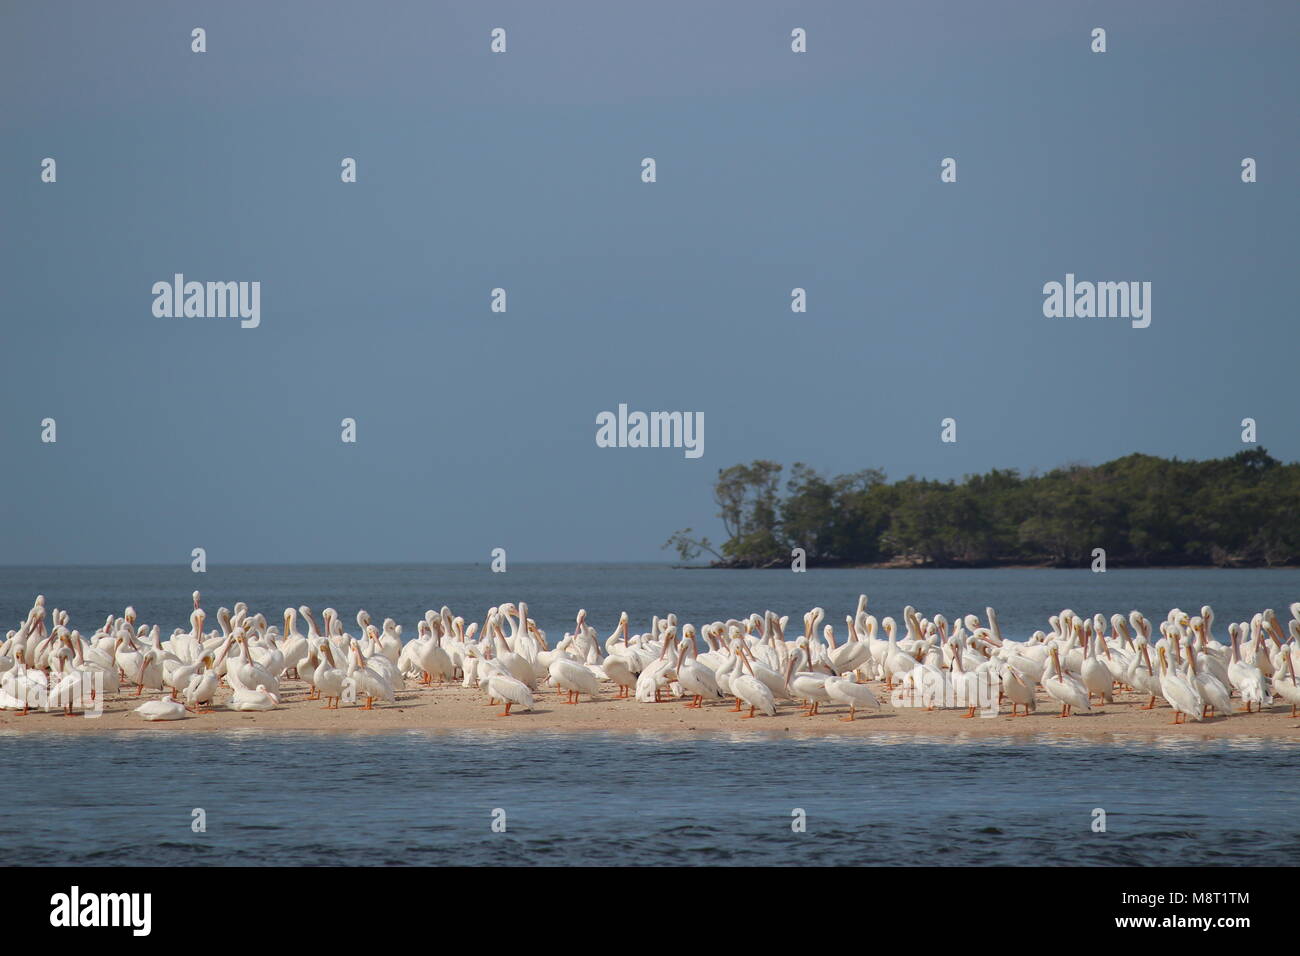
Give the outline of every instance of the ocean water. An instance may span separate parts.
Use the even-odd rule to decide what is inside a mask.
[[[0,864],[155,865],[254,864],[928,864],[1245,865],[1288,863],[1300,853],[1300,742],[1263,739],[1082,742],[1065,738],[938,739],[886,734],[853,740],[751,733],[691,736],[406,732],[387,735],[237,733],[166,738],[132,733],[46,736],[0,735]],[[1228,622],[1300,599],[1300,572],[1292,570],[938,571],[816,570],[806,573],[679,570],[653,565],[512,565],[505,575],[480,566],[214,567],[202,576],[177,568],[0,568],[0,624],[16,627],[39,591],[85,632],[131,603],[145,622],[185,626],[195,586],[209,612],[242,599],[277,621],[285,605],[335,606],[350,622],[358,607],[402,622],[409,638],[425,609],[446,603],[472,621],[490,604],[523,599],[540,626],[558,636],[580,606],[606,634],[624,609],[642,630],[655,612],[698,623],[768,608],[790,614],[797,630],[804,610],[819,604],[838,625],[865,591],[876,614],[898,614],[905,603],[950,616],[995,606],[1008,636],[1024,637],[1065,605],[1083,613],[1140,610],[1157,619],[1175,604],[1191,612],[1212,603],[1222,638]],[[206,833],[190,829],[195,807],[206,812]],[[806,812],[806,833],[791,829],[796,808]],[[1106,832],[1092,831],[1096,808],[1106,811]]]
[[[0,781],[0,865],[508,865],[839,865],[1255,865],[1293,862],[1300,848],[1295,781],[1300,778],[1300,745],[1238,740],[1090,744],[1012,740],[940,740],[888,735],[872,739],[769,738],[757,733],[680,738],[645,735],[551,735],[484,732],[339,735],[239,733],[167,738],[131,735],[0,738],[6,773]],[[192,832],[195,807],[206,813],[206,832]],[[1106,832],[1092,831],[1097,807],[1105,811]],[[794,832],[795,809],[806,813],[806,831]]]

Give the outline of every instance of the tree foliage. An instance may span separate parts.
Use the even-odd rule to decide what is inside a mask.
[[[803,547],[809,564],[858,564],[890,561],[931,566],[978,566],[1008,563],[1044,563],[1060,566],[1086,566],[1095,548],[1105,548],[1108,563],[1142,565],[1278,565],[1300,563],[1300,464],[1283,464],[1258,447],[1221,460],[1185,461],[1135,454],[1096,466],[1073,464],[1039,475],[999,469],[946,482],[909,477],[891,483],[877,468],[829,478],[803,463],[794,464],[781,491],[782,464],[761,460],[720,470],[713,493],[727,538],[718,550],[679,531],[668,541],[686,561],[708,549],[722,565],[754,567],[789,563],[792,548]]]

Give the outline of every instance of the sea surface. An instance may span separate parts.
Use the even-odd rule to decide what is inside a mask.
[[[493,731],[320,734],[235,733],[165,737],[118,733],[48,736],[0,735],[0,864],[86,865],[571,864],[860,864],[1283,865],[1300,857],[1300,742],[1271,739],[1138,739],[1091,743],[1069,738],[934,738],[888,734],[851,739],[742,733],[673,737],[648,734],[514,734]],[[334,606],[350,623],[358,607],[402,622],[410,638],[424,609],[446,604],[472,621],[490,604],[524,599],[541,627],[559,636],[581,606],[605,635],[625,609],[638,630],[668,610],[698,624],[770,608],[790,615],[796,632],[806,609],[819,604],[838,625],[865,591],[876,614],[898,615],[905,603],[950,617],[995,606],[1006,635],[1022,639],[1066,605],[1081,613],[1140,610],[1158,620],[1175,604],[1195,614],[1205,602],[1215,606],[1220,639],[1228,621],[1300,600],[1300,572],[1292,570],[988,571],[814,570],[810,572],[681,570],[655,565],[513,565],[502,575],[483,565],[215,567],[201,575],[170,567],[0,568],[0,626],[16,627],[39,592],[85,633],[130,603],[144,622],[185,627],[195,586],[209,613],[242,599],[275,621],[287,605]],[[206,829],[193,830],[198,808]]]
[[[506,865],[787,865],[1255,865],[1292,863],[1300,852],[1295,782],[1300,779],[1300,745],[1241,740],[1092,743],[1013,740],[944,740],[888,735],[866,740],[769,738],[757,733],[675,738],[646,735],[559,735],[486,732],[288,735],[244,732],[164,738],[126,734],[0,737],[5,772],[0,783],[0,865]],[[196,807],[203,809],[206,832],[193,832]],[[806,829],[795,832],[800,809]]]

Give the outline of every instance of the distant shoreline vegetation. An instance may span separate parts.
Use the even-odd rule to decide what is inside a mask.
[[[1185,567],[1279,567],[1300,565],[1300,463],[1284,464],[1257,447],[1220,460],[1188,461],[1133,454],[1096,466],[1072,464],[1041,474],[998,469],[947,482],[910,477],[892,482],[877,468],[827,478],[801,462],[793,465],[781,491],[782,464],[761,460],[720,470],[713,494],[727,539],[718,547],[688,528],[674,532],[666,542],[685,563],[709,554],[712,568],[789,568],[795,548],[803,548],[808,567],[861,566],[958,568],[1007,566],[1092,567],[1095,548],[1104,549],[1106,566]]]

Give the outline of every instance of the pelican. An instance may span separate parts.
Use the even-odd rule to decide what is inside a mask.
[[[22,652],[18,651],[15,666],[0,675],[0,707],[7,709],[16,709],[21,706],[20,716],[28,716],[32,704],[40,707],[45,706],[47,701],[48,681],[42,672],[33,668],[29,668],[23,663]]]
[[[1097,643],[1104,640],[1100,635],[1084,633],[1085,651],[1081,666],[1080,676],[1090,700],[1094,694],[1100,697],[1103,703],[1113,703],[1113,676],[1110,670],[1096,655]]]
[[[255,689],[259,684],[269,688],[272,693],[279,693],[279,683],[269,670],[254,660],[246,632],[241,628],[236,628],[232,633],[232,643],[237,644],[242,648],[242,654],[228,664],[227,675],[233,689]]]
[[[592,698],[596,697],[599,692],[599,682],[595,675],[582,663],[563,657],[555,659],[550,665],[549,670],[550,678],[557,687],[567,691],[568,698],[565,703],[577,705],[580,694],[585,694]]]
[[[886,617],[882,624],[888,636],[888,647],[883,666],[883,672],[886,678],[886,689],[892,691],[893,687],[894,677],[903,675],[918,665],[915,657],[900,648],[896,636],[896,623],[892,617]],[[912,625],[909,619],[909,630]]]
[[[202,660],[200,670],[192,675],[182,695],[186,705],[196,713],[211,713],[210,706],[214,698],[218,685],[218,679],[213,667],[213,659],[211,655],[205,655]]]
[[[1161,670],[1160,678],[1162,694],[1175,712],[1173,724],[1184,723],[1188,717],[1196,721],[1202,720],[1205,704],[1198,690],[1182,676],[1173,672],[1169,666],[1165,646],[1159,646],[1158,651]]]
[[[441,646],[441,636],[427,623],[421,620],[419,628],[419,637],[410,645],[417,665],[423,673],[422,684],[431,684],[435,676],[441,683],[449,680],[454,672],[452,661],[448,654]]]
[[[706,665],[700,662],[698,656],[693,660],[687,661],[687,654],[694,650],[694,643],[692,639],[683,641],[676,663],[676,673],[683,690],[693,699],[685,705],[690,708],[701,708],[705,698],[716,700],[722,697],[714,672]]]
[[[749,719],[754,717],[756,709],[761,711],[767,716],[775,716],[776,710],[774,697],[767,685],[753,676],[753,670],[743,643],[739,642],[737,646],[741,664],[749,673],[742,672],[732,678],[730,684],[732,694],[749,705],[750,711],[748,715],[744,715],[741,719]]]
[[[179,694],[187,688],[191,679],[200,669],[202,662],[198,661],[190,664],[173,663],[171,667],[167,667],[168,662],[164,662],[164,684],[171,689],[171,696],[173,700],[177,699]]]
[[[804,700],[807,706],[803,716],[810,717],[818,714],[820,703],[830,703],[831,697],[825,683],[832,675],[806,671],[795,671],[799,658],[792,658],[787,665],[785,677],[785,694],[797,700]]]
[[[1058,647],[1053,647],[1050,652],[1051,659],[1054,666],[1055,675],[1045,675],[1043,679],[1043,690],[1051,697],[1061,703],[1062,707],[1060,717],[1070,716],[1074,707],[1086,712],[1091,712],[1091,705],[1086,687],[1077,679],[1062,669]]]
[[[1036,696],[1034,688],[1034,683],[1028,680],[1026,675],[1013,665],[1003,663],[1001,687],[1006,696],[1012,703],[1011,717],[1022,716],[1027,717],[1032,712],[1036,710]],[[1024,714],[1017,714],[1017,707],[1024,707]]]
[[[601,666],[607,678],[618,686],[619,690],[616,699],[628,698],[630,689],[636,685],[638,673],[633,670],[629,659],[616,652],[611,654],[604,661]]]
[[[237,711],[268,711],[274,709],[280,702],[278,696],[267,689],[265,685],[259,684],[255,689],[237,688],[228,704],[231,709]]]
[[[1250,713],[1252,704],[1258,704],[1261,709],[1272,700],[1267,691],[1265,679],[1257,664],[1245,662],[1240,653],[1240,639],[1241,633],[1238,625],[1230,623],[1231,655],[1228,670],[1230,681],[1241,697],[1245,706],[1245,712]]]
[[[854,616],[846,616],[847,639],[844,645],[836,647],[834,637],[834,628],[830,625],[825,625],[823,633],[829,647],[828,656],[831,666],[837,674],[855,671],[864,664],[871,660],[871,646],[859,638]]]
[[[1283,663],[1284,671],[1280,669],[1273,679],[1273,691],[1287,703],[1291,705],[1291,718],[1297,717],[1297,708],[1300,704],[1300,686],[1298,686],[1293,656],[1286,653]]]
[[[485,684],[490,700],[501,700],[505,706],[503,712],[497,716],[510,716],[511,706],[518,706],[525,710],[531,711],[534,704],[533,694],[525,683],[500,671],[495,671],[487,677]]]
[[[285,673],[299,678],[303,676],[298,669],[299,665],[305,662],[310,651],[309,640],[296,631],[296,620],[297,612],[293,607],[288,607],[283,611],[284,635],[280,645],[285,667]]]
[[[652,702],[657,703],[661,701],[661,690],[675,679],[673,671],[674,659],[670,658],[669,654],[676,642],[676,636],[670,628],[665,630],[659,656],[640,672],[637,679],[635,691],[635,700],[645,703]]]
[[[343,670],[336,666],[331,646],[326,642],[322,647],[319,663],[313,672],[311,679],[318,695],[326,700],[324,709],[338,709],[339,701],[348,679]]]
[[[353,640],[347,676],[355,681],[358,695],[366,695],[367,703],[360,709],[373,711],[375,698],[394,703],[396,698],[393,685],[382,671],[380,661],[388,660],[378,655],[368,660],[362,658],[359,643]]]
[[[169,695],[163,694],[155,701],[146,701],[135,708],[134,712],[139,713],[143,719],[148,721],[171,720],[176,720],[184,718],[186,714],[185,705],[178,701],[171,699]]]
[[[1207,716],[1206,710],[1222,715],[1232,714],[1232,709],[1229,689],[1207,670],[1203,671],[1198,670],[1195,651],[1193,645],[1189,643],[1186,648],[1187,652],[1188,671],[1185,677],[1202,698],[1203,706],[1202,717]]]
[[[843,677],[833,676],[826,678],[822,686],[830,699],[849,706],[849,715],[838,719],[852,722],[855,718],[856,710],[860,707],[880,710],[880,703],[868,686]]]

